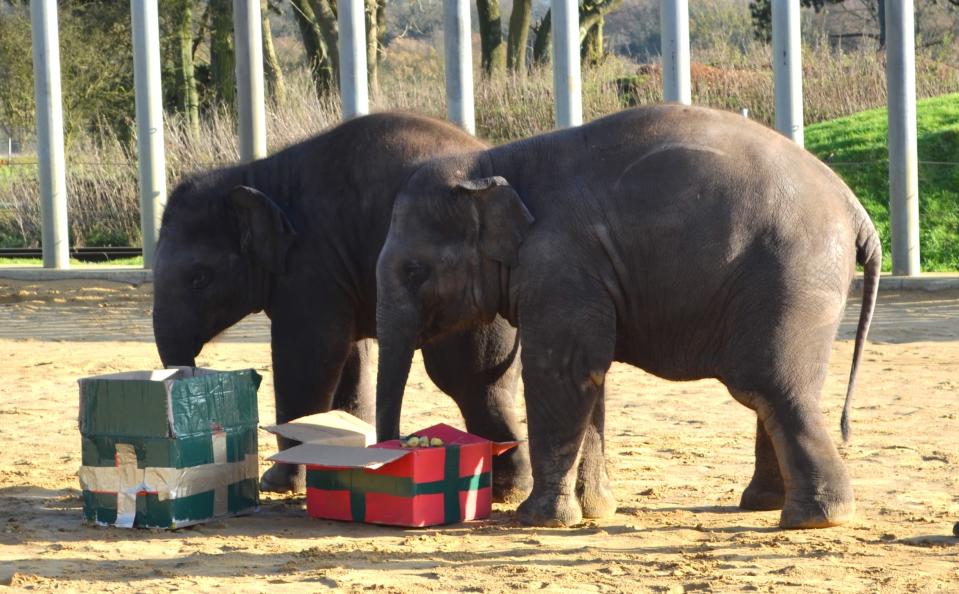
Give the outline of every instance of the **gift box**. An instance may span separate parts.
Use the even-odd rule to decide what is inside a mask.
[[[269,459],[278,462],[306,465],[307,511],[310,516],[318,518],[413,527],[446,524],[487,517],[491,510],[492,457],[515,447],[518,442],[495,442],[464,432],[445,424],[440,424],[417,431],[414,435],[441,439],[443,446],[406,448],[400,440],[382,442],[366,447],[352,447],[324,442],[322,437],[301,434],[307,442],[274,455]],[[357,426],[353,440],[369,439],[370,433]],[[314,416],[313,422],[323,422]],[[350,439],[343,434],[339,439]]]
[[[81,485],[86,519],[97,524],[124,527],[177,528],[221,517],[254,512],[258,507],[257,408],[256,393],[262,378],[253,370],[221,371],[193,368],[174,368],[158,371],[139,371],[80,379],[79,425],[82,441],[82,464],[78,473]]]

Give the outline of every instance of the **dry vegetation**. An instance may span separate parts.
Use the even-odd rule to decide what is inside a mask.
[[[136,181],[135,145],[106,134],[74,137],[68,149],[68,194],[72,245],[122,245],[139,243],[139,220]],[[884,56],[874,50],[837,50],[824,43],[804,47],[804,96],[806,120],[810,124],[885,104]],[[693,73],[693,102],[731,110],[749,109],[750,117],[769,124],[773,117],[773,88],[768,45],[753,42],[743,50],[721,44],[696,52]],[[503,76],[492,80],[476,79],[476,110],[478,135],[496,144],[551,129],[553,114],[551,71],[541,67],[524,76]],[[381,68],[379,92],[373,97],[374,110],[403,109],[441,117],[446,113],[441,59],[431,45],[411,40],[398,40],[391,45]],[[584,114],[587,121],[634,104],[656,103],[663,99],[658,64],[640,65],[610,55],[603,64],[584,70]],[[166,136],[168,180],[171,187],[186,173],[237,160],[235,124],[230,114],[224,111],[205,117],[199,138],[194,138],[176,117],[167,119]],[[268,138],[272,151],[329,127],[340,118],[336,96],[317,97],[304,71],[290,75],[288,100],[268,107]],[[41,237],[35,165],[18,164],[14,174],[0,180],[0,195],[6,208],[0,210],[0,245],[38,245]],[[920,98],[959,91],[959,44],[919,50],[917,57],[917,87]]]

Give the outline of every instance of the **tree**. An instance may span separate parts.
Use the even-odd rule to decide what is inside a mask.
[[[510,17],[507,50],[507,67],[514,72],[526,73],[526,58],[528,39],[528,33],[530,28],[532,12],[532,0],[514,0],[513,10]]]
[[[173,0],[169,6],[173,28],[175,32],[174,57],[176,76],[175,84],[176,90],[175,94],[177,107],[184,115],[191,131],[195,136],[199,136],[199,105],[196,81],[194,69],[193,46],[193,37],[192,0]]]
[[[503,44],[502,28],[499,4],[499,0],[476,0],[478,15],[481,49],[481,66],[485,74],[491,75],[505,70],[506,54]]]
[[[336,86],[336,70],[330,58],[324,41],[311,3],[306,0],[291,0],[296,21],[300,32],[301,38],[317,91],[318,95],[324,95]]]
[[[232,0],[209,0],[210,22],[210,65],[214,90],[217,101],[227,106],[233,106],[235,101],[235,60],[233,44],[233,31]]]
[[[269,18],[270,11],[278,12],[278,9],[267,0],[261,0],[261,10],[264,70],[268,90],[276,101],[284,102],[286,94],[283,73],[275,49],[273,42],[272,30]]]
[[[598,62],[604,54],[602,30],[606,15],[621,4],[623,0],[585,0],[579,7],[579,41],[582,57],[592,63]],[[534,29],[535,34],[533,51],[534,63],[544,63],[548,61],[551,48],[551,10],[546,13],[541,21]]]
[[[749,6],[754,28],[754,32],[758,40],[768,42],[771,40],[771,7],[770,0],[751,0]],[[817,12],[821,11],[827,4],[839,4],[845,0],[799,0],[802,6],[808,8],[812,8]],[[880,4],[885,0],[877,0]]]

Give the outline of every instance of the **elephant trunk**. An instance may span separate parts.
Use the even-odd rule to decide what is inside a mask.
[[[178,366],[195,367],[195,357],[198,351],[196,339],[188,334],[171,330],[171,325],[164,315],[154,310],[154,333],[155,341],[161,361],[164,367]]]
[[[379,355],[376,394],[376,424],[378,441],[398,438],[400,434],[400,417],[404,392],[410,370],[419,332],[419,317],[413,310],[379,308],[377,316],[377,328],[379,347]]]

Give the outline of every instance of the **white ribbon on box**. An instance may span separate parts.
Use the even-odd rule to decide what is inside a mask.
[[[116,467],[81,466],[78,473],[82,489],[94,492],[117,494],[117,512],[116,527],[133,527],[136,512],[136,496],[141,493],[156,493],[160,501],[214,491],[214,516],[228,513],[228,486],[245,479],[256,479],[258,475],[258,462],[256,454],[246,454],[243,460],[231,463],[227,462],[226,432],[220,431],[212,434],[213,463],[178,469],[155,467],[138,468],[135,450],[132,444],[116,444]]]

